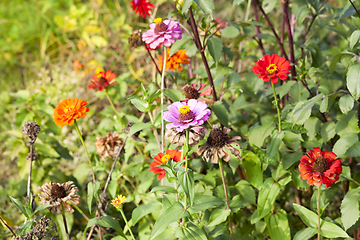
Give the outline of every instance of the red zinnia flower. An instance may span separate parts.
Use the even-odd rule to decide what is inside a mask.
[[[54,115],[53,120],[54,121],[56,125],[63,127],[67,124],[70,126],[74,123],[74,119],[78,119],[84,117],[89,110],[86,106],[87,102],[80,99],[74,98],[76,99],[66,99],[60,102],[54,110],[53,117]]]
[[[95,89],[97,88],[99,91],[103,91],[104,89],[105,88],[110,85],[114,85],[117,81],[111,81],[117,76],[116,73],[113,72],[109,70],[105,71],[107,72],[100,72],[98,75],[94,74],[92,77],[91,83],[88,87],[88,88]]]
[[[150,14],[151,8],[155,8],[155,5],[154,5],[150,3],[146,1],[148,0],[134,0],[130,2],[130,4],[134,11],[144,18],[146,18],[146,15],[150,16]]]
[[[337,156],[336,154],[330,151],[325,151],[321,152],[320,148],[316,147],[311,150],[304,155],[300,160],[299,169],[301,177],[305,180],[307,180],[307,183],[319,187],[324,183],[328,188],[339,179],[339,176],[342,172],[342,164],[340,160],[334,160]]]
[[[289,60],[288,62],[284,57],[277,56],[279,55],[273,54],[275,55],[264,55],[264,57],[258,61],[256,63],[253,67],[252,69],[255,74],[260,74],[258,77],[263,79],[266,83],[267,82],[271,80],[272,83],[277,83],[279,78],[282,80],[286,80],[288,76],[286,75],[289,73],[288,69],[291,69],[290,64]]]
[[[166,175],[166,170],[162,168],[158,167],[155,166],[160,165],[164,165],[170,160],[174,160],[172,161],[179,162],[181,159],[181,152],[175,149],[171,150],[167,150],[166,153],[167,154],[159,153],[154,157],[155,160],[150,164],[150,168],[149,172],[154,172],[154,174],[159,174],[158,177],[159,180],[162,180]],[[183,159],[185,158],[184,156]]]

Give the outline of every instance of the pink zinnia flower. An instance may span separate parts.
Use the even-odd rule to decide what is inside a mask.
[[[177,131],[180,132],[192,126],[201,125],[208,119],[211,112],[207,107],[207,104],[203,103],[204,102],[199,102],[195,99],[191,99],[187,102],[175,102],[167,108],[170,111],[164,112],[163,119],[171,123],[166,125],[167,130],[168,129],[176,128]]]
[[[163,43],[166,47],[170,47],[172,43],[174,43],[176,38],[178,40],[182,38],[182,31],[180,27],[179,22],[171,20],[164,20],[163,22],[161,18],[156,18],[158,19],[155,19],[154,23],[150,24],[150,29],[142,35],[142,38],[145,43],[148,44],[150,49],[154,49],[161,45]]]
[[[138,14],[144,18],[146,18],[146,15],[150,16],[150,14],[151,8],[155,8],[155,5],[154,5],[150,3],[146,1],[148,0],[134,0],[130,2],[130,4],[134,11]]]

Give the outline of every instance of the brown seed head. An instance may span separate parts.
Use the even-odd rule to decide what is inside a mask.
[[[213,128],[215,129],[212,129],[207,140],[207,143],[212,147],[216,149],[218,149],[222,148],[226,144],[229,139],[228,135],[222,131],[222,130],[218,128]]]
[[[184,86],[183,89],[185,97],[185,98],[190,99],[198,99],[200,95],[199,91],[194,88],[190,85],[189,86],[188,84]]]
[[[329,169],[328,162],[323,156],[319,156],[315,158],[315,162],[313,164],[313,168],[315,172],[319,172],[322,173]]]

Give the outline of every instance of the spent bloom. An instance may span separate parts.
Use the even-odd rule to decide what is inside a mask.
[[[175,71],[175,69],[178,69],[180,71],[183,69],[181,65],[179,64],[184,63],[186,63],[187,64],[191,62],[187,59],[191,58],[187,55],[186,54],[186,50],[179,50],[169,57],[170,51],[170,49],[167,49],[166,59],[166,63],[165,70]],[[158,55],[158,62],[160,70],[163,68],[163,61],[164,63],[163,57],[164,53],[163,55]]]
[[[150,8],[155,8],[155,5],[154,5],[150,3],[146,1],[148,0],[134,0],[130,2],[130,4],[133,10],[134,11],[138,14],[144,18],[146,18],[146,15],[150,16],[150,12],[152,9]]]
[[[207,108],[207,104],[198,101],[194,99],[191,99],[187,102],[175,102],[167,108],[170,111],[164,112],[163,118],[170,123],[165,126],[168,129],[176,128],[177,131],[180,132],[192,126],[202,125],[209,117],[211,111]]]
[[[179,22],[171,20],[164,20],[163,22],[161,18],[157,18],[154,22],[149,25],[150,29],[144,33],[143,33],[142,37],[143,41],[147,44],[149,44],[149,49],[155,49],[160,46],[158,45],[164,44],[164,46],[169,47],[175,42],[175,39],[179,39],[178,40],[182,38],[182,31],[180,27]]]
[[[149,172],[153,172],[155,174],[159,174],[158,177],[159,180],[162,180],[166,175],[166,170],[160,167],[156,167],[159,165],[164,165],[170,160],[177,162],[179,162],[181,159],[181,151],[179,151],[175,149],[171,150],[167,150],[164,155],[164,153],[158,153],[154,158],[155,160],[150,164],[150,168]],[[185,158],[184,156],[183,159]]]
[[[46,183],[37,189],[41,192],[38,194],[41,204],[46,205],[53,205],[48,208],[54,215],[56,212],[60,214],[62,210],[62,204],[64,207],[65,211],[69,213],[75,212],[68,202],[69,201],[74,205],[78,205],[80,202],[80,196],[76,194],[79,189],[74,185],[72,181],[70,181],[61,184],[57,183],[51,183],[53,182]]]
[[[96,150],[97,154],[101,157],[101,160],[106,161],[104,160],[108,157],[115,159],[118,154],[118,152],[123,143],[123,139],[118,136],[120,135],[116,132],[108,132],[104,138],[100,136],[97,136],[95,144],[96,146]]]
[[[199,101],[213,105],[214,101],[210,99],[202,98],[199,97],[202,96],[209,96],[212,94],[212,90],[213,89],[209,88],[201,92],[200,91],[207,85],[204,83],[200,83],[200,86],[197,90],[197,84],[190,84],[192,85],[186,84],[183,88],[184,94],[186,99],[196,99]]]
[[[299,167],[300,174],[303,180],[307,180],[307,183],[319,187],[323,184],[327,187],[329,187],[339,179],[339,176],[342,172],[342,164],[340,160],[334,160],[337,156],[336,154],[330,151],[321,151],[321,148],[316,147],[311,150],[301,157]]]
[[[242,140],[240,136],[236,136],[231,138],[227,135],[232,131],[224,126],[222,131],[218,125],[214,125],[212,130],[211,130],[206,143],[200,146],[196,152],[198,155],[202,155],[202,158],[207,161],[211,160],[211,163],[218,164],[218,158],[222,159],[227,162],[230,160],[230,156],[229,152],[237,157],[238,157],[240,153],[238,149],[237,149],[230,145],[233,144],[240,145],[236,141]]]
[[[54,110],[53,116],[53,121],[54,121],[56,125],[63,127],[67,124],[70,126],[73,124],[75,119],[78,119],[84,117],[89,110],[86,106],[87,102],[80,99],[74,98],[76,99],[66,99],[60,102]]]
[[[174,144],[178,146],[183,146],[185,141],[186,141],[186,130],[179,132],[175,129],[177,128],[171,128],[173,129],[168,129],[165,133],[165,138],[170,141],[171,144]],[[198,142],[204,138],[205,134],[204,128],[202,127],[196,126],[194,127],[190,127],[189,132],[189,145],[191,146],[195,146]]]
[[[118,210],[120,210],[126,199],[126,197],[121,195],[118,195],[116,198],[111,201],[111,204]]]
[[[94,74],[92,77],[91,83],[88,87],[88,88],[93,89],[98,89],[99,91],[103,91],[104,89],[110,85],[114,85],[117,81],[113,81],[113,79],[115,79],[117,75],[113,72],[109,70],[108,70],[105,72],[102,71],[98,73],[100,74]]]
[[[27,135],[27,137],[29,138],[29,142],[32,144],[35,143],[36,140],[40,130],[40,126],[36,122],[25,122],[24,126],[22,128],[22,132]]]
[[[128,42],[130,46],[131,49],[136,48],[142,45],[143,45],[142,36],[142,32],[138,30],[134,30],[128,39]]]
[[[288,69],[291,69],[290,64],[289,60],[288,62],[284,57],[281,57],[275,54],[271,55],[264,55],[263,58],[256,62],[252,69],[255,74],[260,74],[258,77],[263,79],[263,81],[267,82],[271,80],[272,83],[277,83],[279,77],[281,80],[285,80],[288,78],[287,74],[289,73]]]

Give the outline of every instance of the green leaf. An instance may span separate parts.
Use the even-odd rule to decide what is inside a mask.
[[[310,228],[306,228],[301,230],[296,233],[293,240],[307,240],[314,236],[318,231],[316,230],[318,229]]]
[[[187,35],[183,35],[182,39],[175,41],[176,42],[171,45],[170,53],[169,55],[171,56],[177,51],[183,48],[184,45],[190,40],[192,39],[188,37],[184,37]],[[185,0],[182,6],[184,9],[185,2]],[[192,4],[192,0],[188,2],[191,2],[190,6]]]
[[[95,218],[89,219],[87,224],[84,230],[84,231],[83,235],[85,236],[87,229],[92,226],[98,223],[98,219],[96,216]]]
[[[228,119],[229,113],[225,106],[224,106],[223,102],[216,101],[212,107],[211,105],[211,109],[219,120],[225,127],[229,127],[228,124]]]
[[[291,119],[294,124],[303,124],[310,116],[312,108],[316,102],[320,100],[324,95],[322,94],[320,94],[312,98],[305,102],[301,102],[301,101],[297,103],[291,114]]]
[[[225,209],[217,208],[212,212],[210,216],[208,225],[209,227],[218,225],[223,222],[226,221],[227,217],[230,215],[231,211],[230,209]]]
[[[325,143],[335,136],[336,132],[335,130],[335,126],[336,126],[334,122],[325,122],[321,128],[321,136],[323,139]]]
[[[341,219],[343,223],[343,225],[345,229],[346,230],[356,223],[358,221],[360,214],[359,208],[360,192],[360,187],[359,187],[355,189],[352,189],[347,193],[342,201],[340,209],[341,211]]]
[[[207,40],[207,47],[209,51],[215,62],[218,62],[220,59],[223,47],[223,43],[222,43],[221,39],[220,39],[216,37],[213,37]]]
[[[88,190],[87,195],[87,202],[90,214],[91,212],[91,207],[94,195],[95,196],[96,196],[100,188],[100,184],[99,182],[95,182],[95,185],[93,182],[89,182],[87,186]]]
[[[198,227],[192,223],[190,222],[186,222],[185,227],[180,227],[175,230],[175,235],[179,238],[186,240],[207,240],[207,238],[204,232]],[[178,230],[181,231],[179,235],[179,233]]]
[[[344,51],[345,52],[340,52],[334,55],[329,66],[329,70],[331,75],[336,69],[336,66],[341,57],[341,56],[345,55],[349,55],[353,56],[353,53]]]
[[[281,209],[272,214],[268,215],[265,219],[267,226],[267,231],[271,239],[279,239],[284,240],[291,239],[290,230],[286,212],[282,209]]]
[[[237,37],[240,33],[240,30],[237,28],[233,26],[231,26],[224,28],[221,32],[221,36],[225,37],[226,38],[233,38]]]
[[[294,164],[294,163],[299,161],[300,159],[304,154],[305,153],[299,152],[298,151],[294,153],[290,153],[283,155],[282,160],[283,167],[285,170],[287,169]]]
[[[31,219],[32,215],[33,215],[32,213],[32,209],[28,207],[28,206],[24,204],[19,200],[10,196],[9,197],[10,199],[20,211],[24,214],[27,219]]]
[[[184,99],[183,93],[176,89],[164,89],[164,95],[171,99],[174,102],[180,101],[180,100]]]
[[[136,96],[132,96],[128,98],[129,101],[130,99],[130,101],[138,110],[142,112],[146,112],[146,111],[149,106],[149,104],[147,102]]]
[[[116,179],[112,179],[109,184],[108,189],[108,191],[113,199],[114,197],[115,199],[117,190],[118,184],[118,180]]]
[[[189,209],[189,211],[191,214],[196,213],[201,211],[205,211],[205,210],[214,208],[223,204],[225,203],[219,198],[214,196],[204,195],[195,195],[194,198],[193,204]]]
[[[258,204],[257,208],[259,216],[260,219],[264,217],[269,214],[273,205],[274,204],[277,197],[280,192],[280,185],[277,183],[275,183],[273,178],[267,178],[262,186],[261,186],[258,199]]]
[[[49,205],[43,205],[37,206],[33,213],[34,214],[35,214],[39,211],[40,211],[52,206],[51,204]]]
[[[140,130],[151,128],[152,126],[153,125],[149,123],[145,123],[139,122],[140,123],[136,123],[132,126],[131,127],[129,132],[129,136],[131,136],[137,132],[142,131]]]
[[[253,188],[251,186],[248,181],[242,180],[235,185],[236,188],[239,192],[244,198],[247,202],[251,204],[256,205],[255,196],[255,192]]]
[[[304,126],[308,131],[307,134],[309,136],[310,140],[314,139],[317,134],[318,134],[320,129],[321,123],[319,119],[314,117],[310,117],[309,119],[305,121]]]
[[[356,157],[360,156],[360,142],[356,142],[355,144],[346,151],[345,156],[350,157]]]
[[[209,14],[211,15],[213,10],[214,10],[214,1],[212,0],[194,0],[194,1],[197,5],[204,13]]]
[[[189,170],[187,171],[179,171],[177,174],[177,176],[179,180],[180,185],[183,189],[189,201],[190,206],[192,206],[194,198],[194,191],[195,185],[194,181],[193,172]]]
[[[121,227],[118,221],[114,219],[110,216],[103,216],[98,222],[99,225],[105,227],[109,227],[115,229],[115,230],[118,234],[122,236],[126,239],[127,239],[124,233],[123,232]]]
[[[358,42],[360,38],[360,30],[355,30],[351,35],[349,39],[349,44],[351,49],[353,49],[353,48]]]
[[[349,238],[348,234],[342,229],[337,225],[333,223],[327,221],[323,221],[322,219],[320,234],[325,237],[330,238],[336,238],[340,237],[345,238]]]
[[[321,113],[324,113],[328,111],[328,96],[324,96],[324,98],[320,105],[320,109],[319,109]]]
[[[358,138],[357,134],[353,133],[355,134],[347,135],[345,137],[341,137],[335,144],[332,150],[337,156],[341,156],[345,154],[348,149],[358,142]]]
[[[162,208],[161,203],[157,201],[153,201],[144,205],[141,205],[133,210],[132,215],[132,222],[134,226],[142,217],[143,217],[153,212],[160,211]]]
[[[308,7],[307,2],[302,0],[295,0],[292,5],[292,11],[294,14],[297,21],[298,25],[302,25],[303,22],[310,13],[310,11]]]
[[[193,0],[184,0],[182,7],[182,12],[183,14],[187,12],[191,6],[193,2]]]
[[[49,157],[53,157],[56,158],[60,157],[60,156],[55,149],[48,144],[43,144],[35,143],[34,146],[38,154]]]
[[[249,183],[256,188],[259,189],[263,183],[263,177],[260,160],[257,155],[256,156],[253,152],[247,151],[246,150],[243,159],[242,164],[248,178]]]
[[[285,136],[284,131],[278,132],[278,130],[276,129],[274,129],[270,137],[270,142],[267,147],[266,150],[266,156],[270,158],[274,158],[276,155],[280,145],[284,137]]]
[[[250,144],[253,144],[260,148],[261,148],[266,137],[267,137],[272,133],[276,126],[277,125],[273,122],[269,122],[271,121],[263,123],[260,127],[260,125],[255,125],[250,128],[249,136],[249,140]]]
[[[155,187],[151,190],[149,194],[153,193],[157,191],[161,191],[165,193],[178,193],[178,192],[174,187],[166,186],[157,186]]]
[[[313,228],[317,228],[318,222],[318,215],[313,212],[302,206],[295,203],[293,203],[293,206],[295,210],[299,215],[303,222],[309,227]]]
[[[359,99],[360,97],[360,66],[359,64],[355,64],[355,65],[350,66],[348,70],[346,79],[347,81],[347,87],[354,99]]]
[[[235,5],[240,5],[243,1],[244,3],[244,0],[234,0],[233,3],[233,7],[237,6]]]
[[[184,211],[184,207],[180,202],[176,202],[173,204],[161,214],[155,223],[153,229],[151,233],[151,239],[153,239],[165,230],[168,225],[176,221],[181,218],[190,216],[189,215],[189,214],[185,209]]]
[[[342,113],[346,114],[351,110],[353,109],[354,105],[354,100],[351,95],[345,94],[347,95],[342,96],[339,101],[339,107]]]

